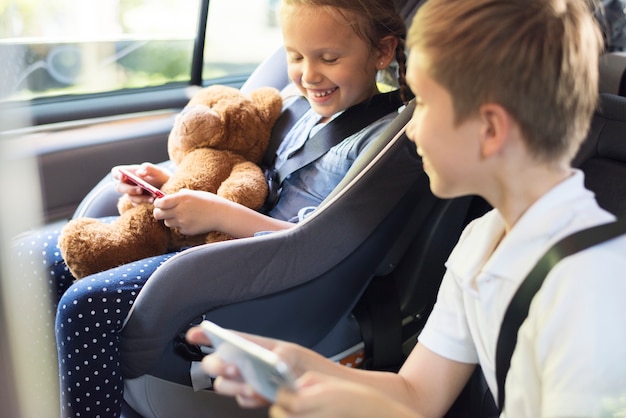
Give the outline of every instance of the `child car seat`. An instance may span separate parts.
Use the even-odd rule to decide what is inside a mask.
[[[191,385],[189,361],[176,353],[181,342],[176,337],[192,323],[203,317],[226,327],[288,340],[310,347],[329,357],[358,349],[362,343],[359,327],[351,312],[372,277],[385,275],[397,265],[412,238],[429,220],[438,200],[430,194],[427,178],[419,167],[414,148],[402,133],[402,127],[411,116],[408,107],[386,132],[396,132],[391,141],[383,134],[370,146],[368,154],[359,158],[344,180],[311,216],[292,229],[263,236],[195,247],[174,257],[159,268],[140,292],[122,333],[121,348],[123,367],[130,403],[131,385],[138,383],[143,393],[147,374],[173,385]]]

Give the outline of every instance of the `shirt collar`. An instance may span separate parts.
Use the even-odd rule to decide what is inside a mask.
[[[588,207],[585,203],[596,205],[593,193],[584,188],[584,174],[578,170],[573,170],[573,174],[550,190],[532,205],[527,210],[498,245],[498,242],[505,232],[505,224],[498,210],[493,210],[470,225],[464,233],[463,245],[454,250],[448,259],[447,266],[461,282],[468,284],[480,274],[478,281],[496,277],[513,280],[521,280],[530,270],[538,258],[554,243],[563,236],[563,232],[575,217],[578,211]],[[470,233],[479,225],[480,233]],[[523,254],[523,257],[515,257],[515,254]],[[495,245],[499,246],[493,251]]]

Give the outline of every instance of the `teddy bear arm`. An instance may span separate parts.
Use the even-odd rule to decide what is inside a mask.
[[[233,163],[231,153],[225,151],[221,151],[210,149],[197,149],[192,151],[180,162],[168,181],[162,186],[161,190],[166,194],[174,193],[183,188],[195,190],[204,190],[215,194],[222,183],[229,175],[232,169]]]
[[[234,165],[230,175],[221,185],[217,192],[218,195],[253,209],[258,209],[262,207],[265,201],[268,190],[267,184],[262,170],[256,165],[250,162],[246,161]]]
[[[121,214],[133,208],[134,206],[132,202],[130,200],[127,195],[122,195],[119,199],[117,205],[118,213]]]

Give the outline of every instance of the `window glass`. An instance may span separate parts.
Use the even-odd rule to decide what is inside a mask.
[[[248,75],[264,59],[277,49],[282,43],[282,38],[277,16],[280,0],[211,0],[209,6],[209,12],[205,45],[203,79],[208,80],[228,76]]]
[[[110,92],[122,89],[152,87],[174,82],[190,82],[192,57],[200,9],[200,0],[0,0],[0,53],[3,63],[0,67],[0,102],[8,100],[27,100],[43,97]],[[245,77],[282,43],[277,14],[280,0],[211,0],[205,42],[203,77],[205,82],[226,77]]]
[[[0,100],[13,99],[26,99],[67,94],[83,94],[160,85],[175,81],[186,81],[190,80],[192,55],[200,7],[197,0],[0,0],[0,55],[4,61],[0,69]]]

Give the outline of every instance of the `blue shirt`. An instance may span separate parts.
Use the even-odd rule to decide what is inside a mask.
[[[295,222],[299,220],[298,212],[306,208],[315,208],[325,199],[343,178],[359,155],[373,139],[377,137],[398,114],[394,111],[343,140],[318,159],[293,173],[284,180],[279,201],[269,214],[273,218]],[[306,112],[290,131],[284,140],[290,142],[280,146],[277,152],[277,161],[282,162],[287,159],[284,154],[290,155],[302,146],[311,133],[311,129],[318,129],[319,125],[312,127],[312,120],[319,121],[320,116],[311,110]],[[300,130],[297,135],[290,135],[295,131]],[[292,146],[299,140],[297,146]],[[289,141],[289,137],[295,139]]]

